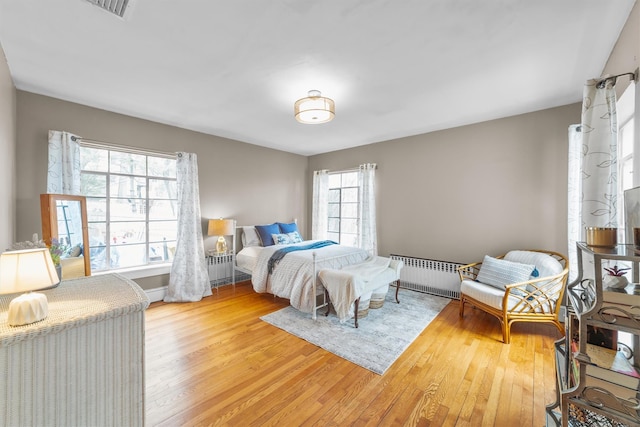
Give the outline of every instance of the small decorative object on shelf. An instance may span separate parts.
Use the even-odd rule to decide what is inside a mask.
[[[619,268],[615,265],[610,268],[605,267],[604,270],[608,273],[604,279],[604,286],[610,288],[616,289],[620,289],[624,288],[629,284],[628,279],[624,276],[630,268]]]
[[[593,247],[612,248],[616,247],[617,243],[617,228],[603,227],[586,227],[586,242],[588,246]]]

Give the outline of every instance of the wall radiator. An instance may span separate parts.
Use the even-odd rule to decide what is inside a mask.
[[[207,264],[210,282],[211,285],[215,287],[230,284],[232,283],[232,274],[233,260],[231,255],[213,256],[207,256]],[[235,273],[235,281],[238,283],[243,281],[250,280],[251,276],[243,272],[236,270]]]
[[[405,263],[400,275],[400,286],[403,288],[455,299],[459,299],[460,295],[460,281],[457,268],[465,264],[453,262],[418,258],[408,256],[391,254],[391,259],[400,260]]]

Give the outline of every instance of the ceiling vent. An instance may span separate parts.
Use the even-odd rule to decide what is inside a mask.
[[[86,1],[99,7],[118,16],[122,18],[126,10],[130,0],[86,0]]]

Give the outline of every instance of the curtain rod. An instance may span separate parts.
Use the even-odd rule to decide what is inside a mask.
[[[117,149],[135,154],[154,154],[170,158],[175,158],[179,156],[179,154],[175,152],[169,152],[154,150],[141,149],[128,146],[122,145],[96,140],[75,136],[71,136],[71,139],[76,142],[80,142],[85,144],[88,146],[108,146]]]
[[[616,84],[617,77],[630,76],[630,80],[637,82],[638,76],[638,70],[637,68],[635,72],[629,72],[616,75],[612,76],[605,77],[600,79],[596,79],[597,82],[595,86],[599,89],[605,88],[604,87],[607,81],[612,80],[614,85]]]

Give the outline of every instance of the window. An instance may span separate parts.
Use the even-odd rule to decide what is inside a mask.
[[[92,271],[99,271],[140,266],[155,263],[170,262],[173,258],[177,233],[177,191],[175,158],[149,153],[124,151],[105,146],[83,144],[80,148],[81,168],[81,191],[87,200],[90,254]]]
[[[349,171],[347,172],[337,172],[329,174],[328,207],[328,232],[327,237],[343,245],[357,247],[358,241],[359,205],[360,200],[358,180],[358,171]]]
[[[638,177],[634,177],[634,163],[638,160],[634,159],[634,151],[636,151],[634,129],[635,124],[634,119],[635,84],[630,84],[619,99],[616,105],[617,109],[618,127],[618,157],[617,161],[618,171],[618,209],[619,241],[627,241],[624,237],[626,235],[625,228],[624,191],[635,187],[634,182],[638,181]]]

